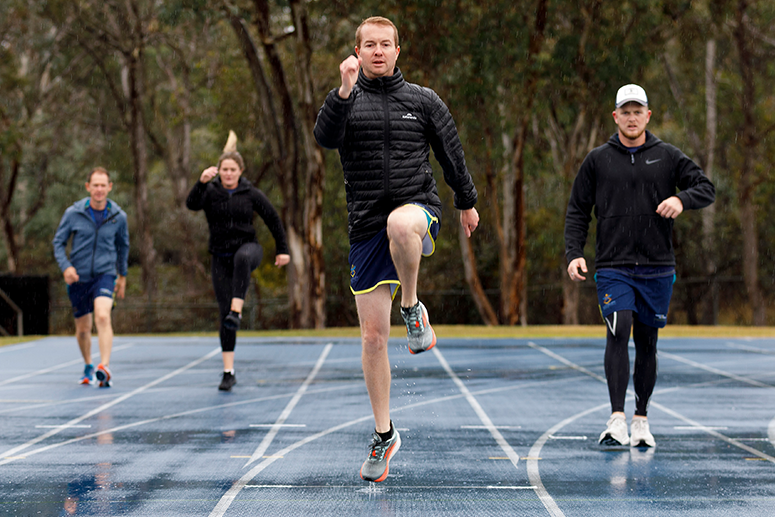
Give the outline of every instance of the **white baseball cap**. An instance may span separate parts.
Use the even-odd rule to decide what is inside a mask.
[[[648,106],[648,99],[645,90],[641,87],[635,84],[629,84],[621,87],[618,91],[616,97],[616,108],[619,108],[629,102],[636,102],[644,106]]]

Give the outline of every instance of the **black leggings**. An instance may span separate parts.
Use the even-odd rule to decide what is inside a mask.
[[[232,298],[239,298],[244,300],[250,283],[251,272],[260,265],[263,254],[262,247],[256,243],[247,243],[242,245],[234,255],[228,256],[219,256],[213,255],[211,270],[214,289],[220,312],[220,337],[222,352],[233,352],[236,344],[236,331],[224,328],[223,321],[230,311]]]
[[[632,311],[619,311],[606,317],[607,329],[607,339],[604,363],[612,412],[623,412],[630,372],[628,345],[631,327],[636,351],[633,380],[636,397],[636,415],[646,416],[649,400],[653,392],[657,376],[657,349],[658,329],[641,323]]]

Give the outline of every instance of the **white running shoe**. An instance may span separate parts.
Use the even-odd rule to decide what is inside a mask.
[[[655,441],[653,436],[650,432],[647,418],[639,418],[633,417],[631,424],[631,445],[634,447],[655,447]]]
[[[611,446],[621,446],[628,445],[630,441],[625,416],[621,414],[612,414],[607,423],[607,428],[600,436],[599,443]]]

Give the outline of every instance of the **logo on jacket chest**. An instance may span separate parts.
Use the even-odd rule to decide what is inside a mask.
[[[417,117],[410,112],[408,112],[402,116],[402,119],[413,120],[418,120]]]

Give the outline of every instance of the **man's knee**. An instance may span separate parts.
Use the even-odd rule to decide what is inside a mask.
[[[383,332],[377,329],[370,329],[366,328],[362,330],[362,346],[364,355],[372,355],[381,354],[386,351],[389,332]]]
[[[388,216],[387,225],[387,232],[389,240],[402,242],[420,235],[425,216],[418,207],[418,210],[408,207],[402,207],[395,210]]]

